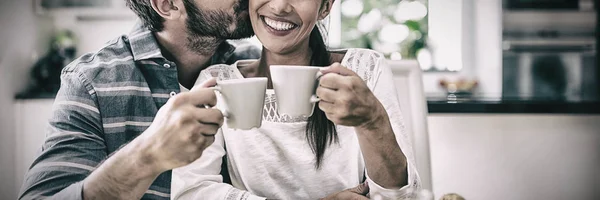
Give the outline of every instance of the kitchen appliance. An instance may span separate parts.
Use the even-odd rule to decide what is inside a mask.
[[[594,0],[506,0],[503,2],[505,10],[566,10],[583,11],[587,11],[594,10]]]
[[[583,2],[574,0],[505,0],[505,10],[503,14],[503,97],[527,98],[545,100],[596,100],[600,98],[598,94],[600,82],[598,77],[597,48],[596,32],[597,28],[597,16],[596,11],[583,11],[575,9],[572,2]],[[563,4],[565,10],[513,10],[519,8],[535,9],[542,7],[548,9]],[[535,8],[528,4],[533,2],[541,3]]]

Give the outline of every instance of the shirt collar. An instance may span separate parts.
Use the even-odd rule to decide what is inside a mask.
[[[147,28],[143,26],[141,22],[138,22],[130,33],[128,37],[132,51],[133,59],[136,61],[159,58],[165,59],[161,52],[160,47],[152,31]],[[215,54],[211,57],[211,61],[210,65],[217,64],[225,63],[234,53],[235,47],[225,40],[222,44],[220,44],[216,50]]]

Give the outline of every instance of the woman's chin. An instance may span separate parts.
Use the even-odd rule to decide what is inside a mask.
[[[267,49],[270,53],[281,54],[285,54],[289,52],[293,49],[293,47],[287,46],[278,45],[274,45],[264,44],[263,42],[263,48]],[[277,43],[274,41],[269,41],[275,43]]]

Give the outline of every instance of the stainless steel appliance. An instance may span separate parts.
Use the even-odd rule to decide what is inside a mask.
[[[506,0],[502,3],[504,3],[504,7],[508,10],[535,10],[539,9],[544,10],[569,10],[588,11],[594,9],[594,0]]]
[[[505,9],[503,15],[503,97],[511,97],[553,100],[594,100],[599,98],[598,93],[600,82],[597,76],[599,68],[596,62],[597,51],[596,46],[596,31],[597,23],[595,10],[582,11],[574,7],[572,2],[582,3],[575,0],[505,0]],[[527,10],[516,10],[514,9],[526,7],[527,3],[541,2],[548,7],[559,5],[568,6],[566,10],[531,8]]]

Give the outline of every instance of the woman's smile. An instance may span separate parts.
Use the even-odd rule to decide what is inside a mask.
[[[281,18],[262,16],[260,16],[261,20],[269,33],[270,33],[277,36],[285,36],[289,34],[295,29],[299,27],[300,26],[288,20],[286,20]]]

